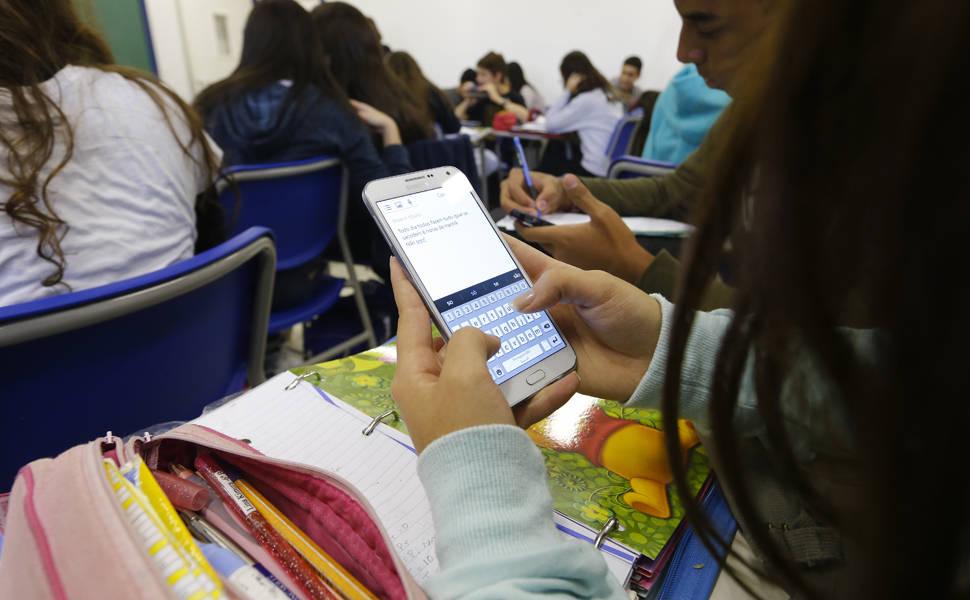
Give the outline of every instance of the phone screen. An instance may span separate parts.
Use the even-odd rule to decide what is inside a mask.
[[[458,178],[448,180],[442,187],[376,202],[378,209],[389,224],[389,228],[442,317],[446,327],[453,333],[464,327],[476,327],[501,339],[501,348],[487,363],[493,380],[500,384],[566,347],[562,336],[546,312],[527,314],[519,313],[512,308],[512,301],[530,287],[467,183]]]

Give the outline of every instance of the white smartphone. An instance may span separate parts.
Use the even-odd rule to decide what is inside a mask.
[[[489,371],[511,406],[519,403],[576,368],[576,355],[547,311],[525,315],[512,308],[512,301],[533,287],[527,274],[514,256],[464,174],[455,167],[442,167],[373,181],[363,189],[363,200],[423,300],[439,330],[446,340],[462,327],[475,327],[501,339],[501,348],[486,362]]]

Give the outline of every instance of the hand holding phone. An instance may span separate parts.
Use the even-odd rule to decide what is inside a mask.
[[[513,255],[465,176],[455,167],[443,167],[369,182],[363,193],[365,203],[445,339],[465,328],[477,328],[500,339],[500,346],[494,354],[485,358],[486,368],[511,405],[530,397],[575,369],[576,356],[548,312],[521,313],[513,308],[513,301],[529,292],[532,283]]]
[[[518,414],[527,415],[533,412],[528,406],[562,406],[576,391],[580,379],[574,374],[570,374],[541,390],[529,401],[517,406],[515,416],[501,390],[492,380],[485,358],[496,351],[499,341],[473,328],[464,328],[453,337],[443,358],[437,352],[430,333],[430,318],[422,300],[397,261],[391,261],[391,280],[400,316],[397,341],[398,361],[392,389],[394,399],[408,427],[409,433],[419,453],[434,440],[458,430],[476,426],[497,424],[514,425]],[[521,427],[527,424],[519,420]]]

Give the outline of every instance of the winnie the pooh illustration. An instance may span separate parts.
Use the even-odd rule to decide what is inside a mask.
[[[572,452],[579,453],[595,465],[607,469],[629,481],[631,490],[623,495],[623,501],[634,509],[649,515],[661,518],[669,518],[671,513],[666,486],[673,480],[664,443],[664,432],[635,422],[610,416],[599,407],[594,405],[585,412],[578,429],[567,440],[550,435],[549,427],[543,427],[541,423],[529,429],[528,434],[538,446],[560,452]],[[685,460],[690,449],[699,444],[699,438],[693,425],[687,420],[678,420],[678,432],[682,454],[680,459]]]

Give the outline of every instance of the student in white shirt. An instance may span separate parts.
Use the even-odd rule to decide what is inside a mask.
[[[565,86],[565,93],[547,109],[545,125],[547,130],[554,133],[576,132],[579,136],[582,155],[581,168],[577,174],[605,177],[609,166],[609,159],[606,155],[608,144],[617,123],[623,114],[623,106],[615,97],[612,87],[606,79],[592,64],[584,52],[574,51],[565,56],[560,66],[560,70]]]
[[[79,20],[71,0],[51,0],[44,2],[0,2],[0,22],[8,24],[0,30],[0,307],[105,284],[153,271],[194,255],[197,239],[197,196],[210,186],[219,163],[218,150],[207,143],[200,120],[184,102],[149,75],[112,65],[112,56],[104,41]]]

